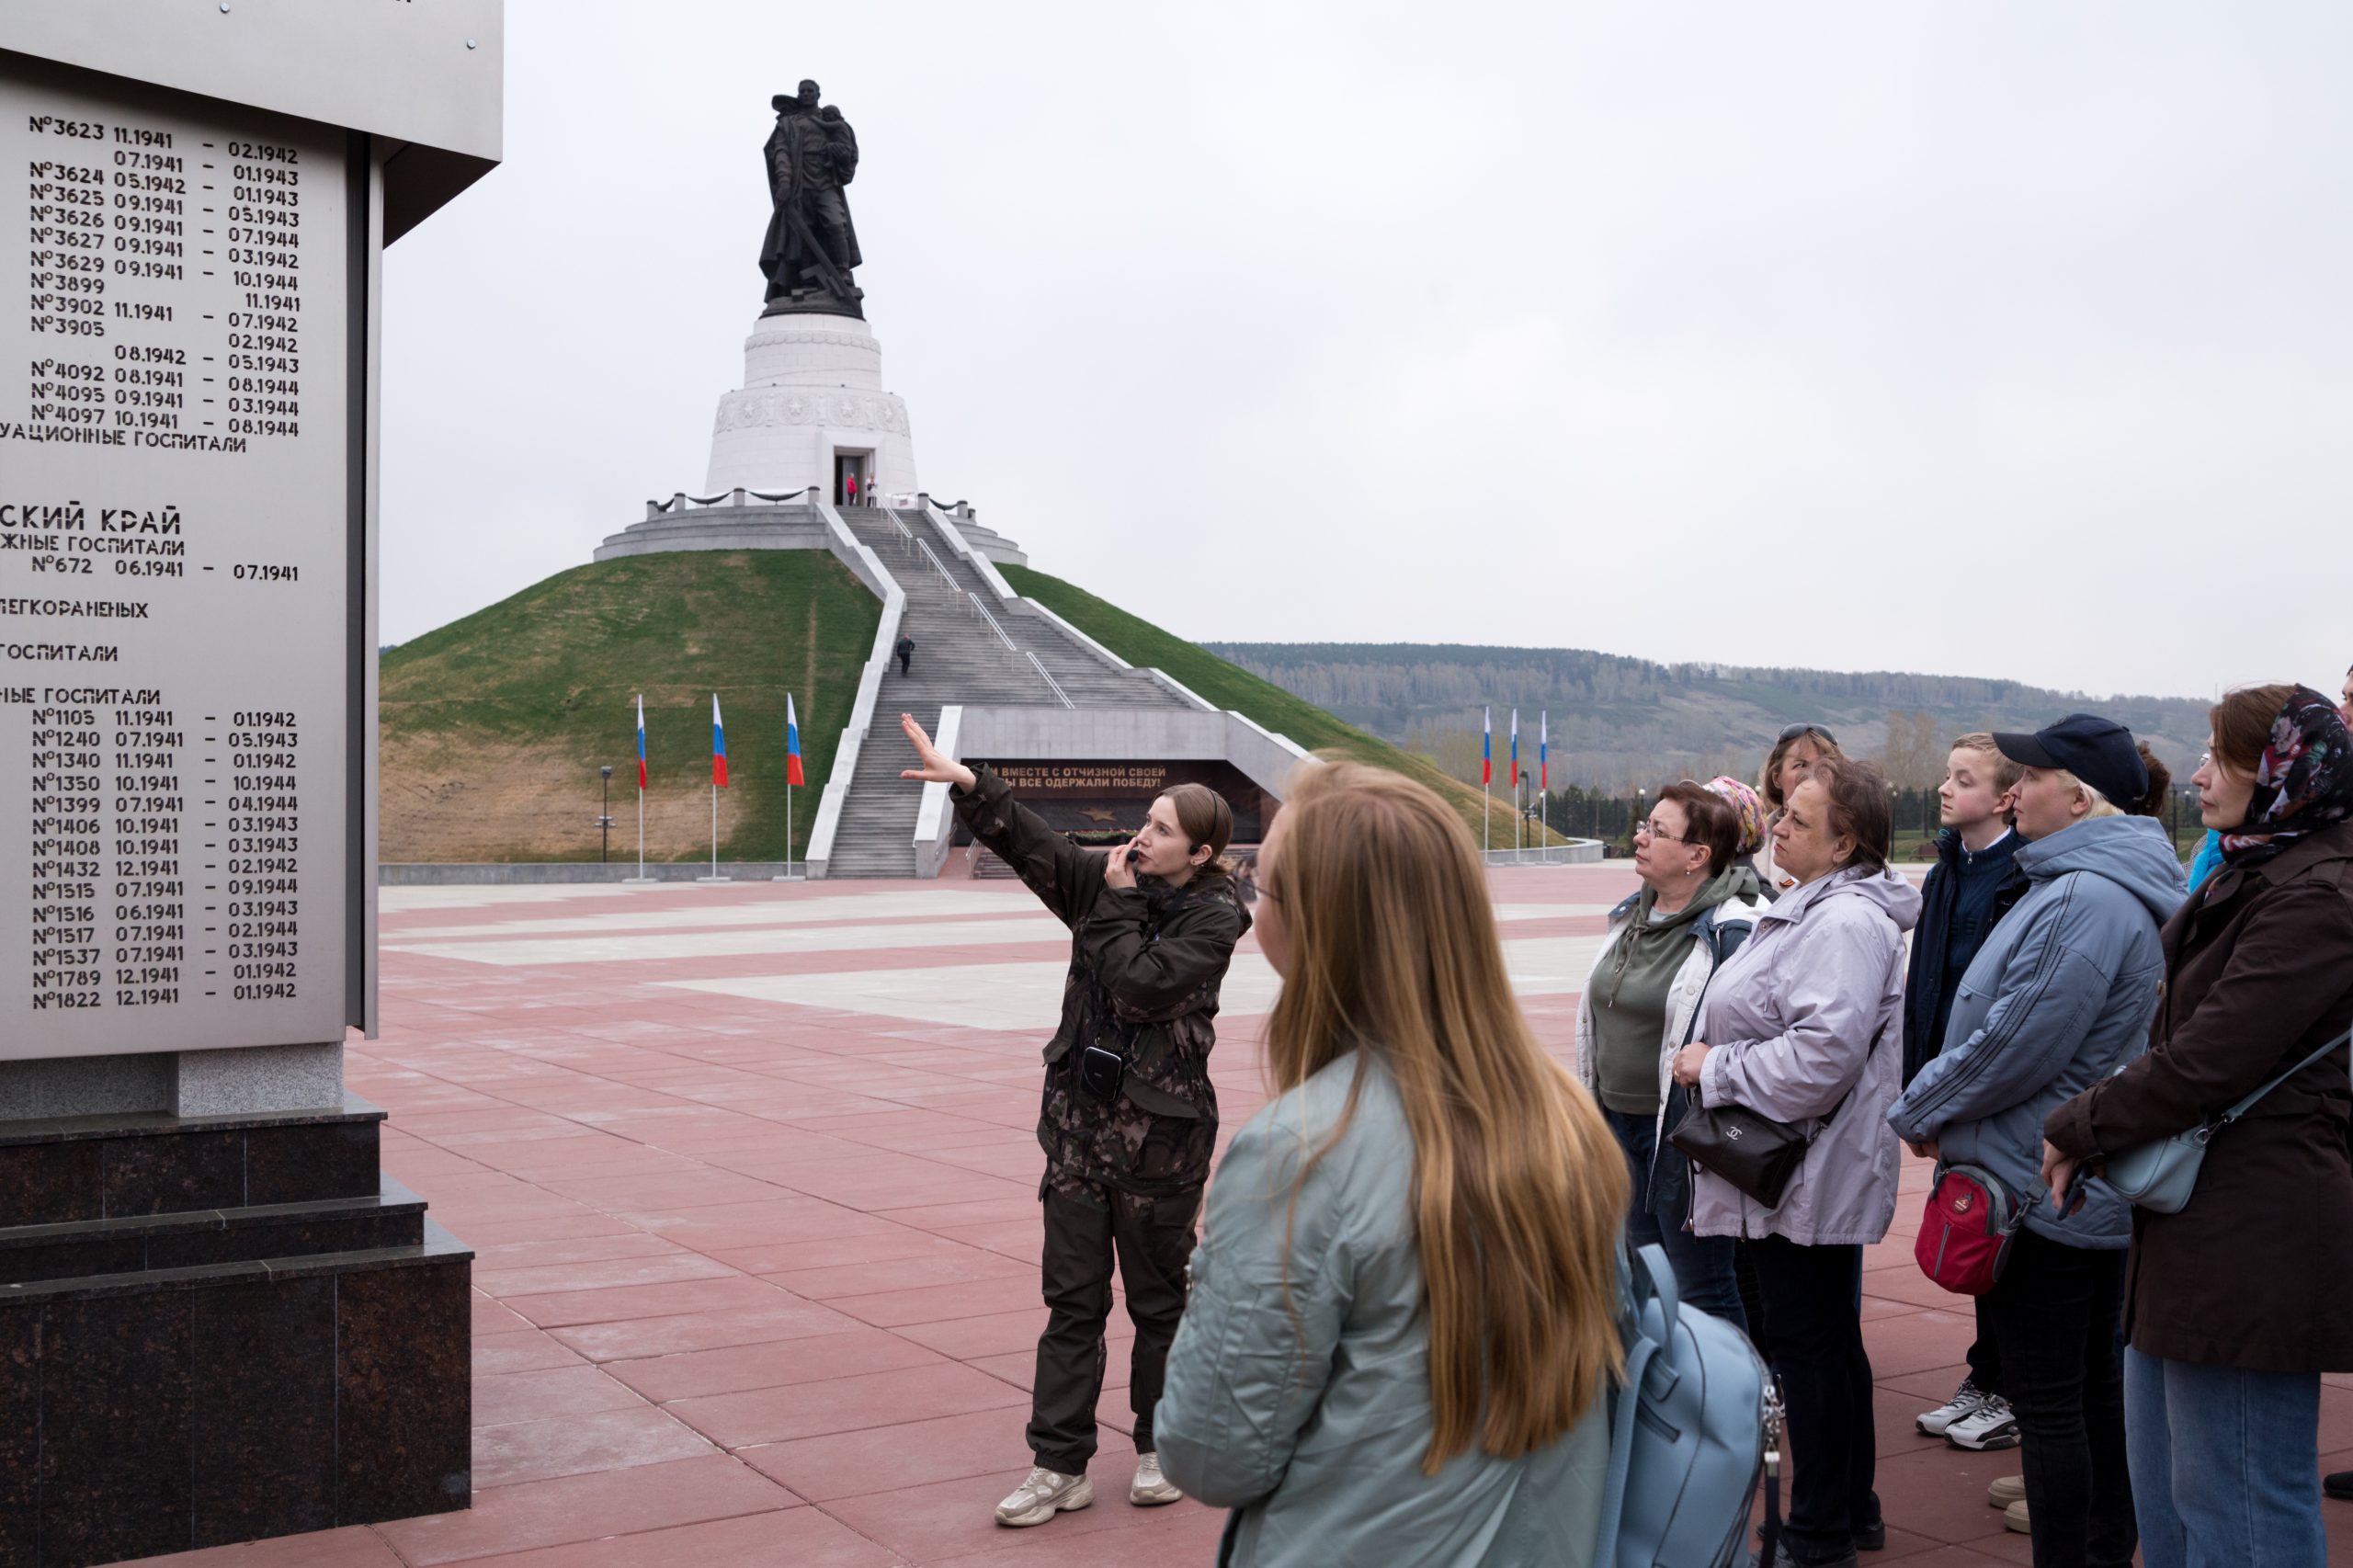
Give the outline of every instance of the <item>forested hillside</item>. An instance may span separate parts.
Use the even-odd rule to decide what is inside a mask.
[[[1549,710],[1554,787],[1574,782],[1608,788],[1722,770],[1751,777],[1780,728],[1799,721],[1826,724],[1849,753],[1882,759],[1899,784],[1927,785],[1938,778],[1949,737],[1972,728],[2033,729],[2076,710],[2098,712],[2132,727],[2185,779],[2206,739],[2206,702],[2157,697],[2095,697],[2046,690],[2010,681],[1910,674],[1663,664],[1595,652],[1442,644],[1216,642],[1205,647],[1356,725],[1433,756],[1458,777],[1476,777],[1481,707],[1494,705],[1499,760],[1508,710],[1518,706],[1523,720],[1522,758],[1533,760],[1538,713]]]

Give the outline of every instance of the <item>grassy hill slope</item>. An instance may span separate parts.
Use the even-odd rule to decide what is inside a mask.
[[[710,853],[710,700],[715,690],[724,709],[732,785],[719,796],[719,850],[722,859],[786,859],[785,708],[788,688],[797,703],[808,788],[793,790],[794,858],[803,852],[881,607],[828,552],[808,551],[650,554],[574,568],[381,655],[381,856],[386,861],[596,859],[601,766],[612,766],[613,858],[635,857],[635,697],[644,694],[650,776],[644,824],[648,859],[693,859]]]
[[[1506,803],[1485,804],[1481,791],[1447,777],[1434,764],[1339,720],[1331,713],[1226,660],[1134,616],[1070,583],[1031,568],[1006,564],[999,569],[1016,590],[1039,601],[1131,665],[1158,667],[1217,706],[1242,712],[1265,728],[1286,735],[1302,746],[1404,773],[1433,788],[1451,801],[1475,837],[1481,833],[1483,811],[1495,845],[1507,847],[1513,843],[1513,821]],[[1496,778],[1504,778],[1505,761],[1497,756]]]

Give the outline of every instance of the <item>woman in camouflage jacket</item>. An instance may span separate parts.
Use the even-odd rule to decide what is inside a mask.
[[[1001,777],[947,758],[909,714],[901,723],[922,765],[902,776],[949,784],[956,812],[978,840],[1004,858],[1074,937],[1058,1028],[1042,1054],[1047,1067],[1038,1135],[1044,1151],[1042,1289],[1051,1317],[1040,1342],[1029,1440],[1037,1462],[1029,1479],[996,1508],[999,1523],[1026,1527],[1093,1502],[1086,1469],[1097,1449],[1095,1412],[1102,1386],[1115,1256],[1136,1333],[1130,1384],[1138,1465],[1129,1499],[1141,1506],[1175,1501],[1179,1494],[1161,1477],[1151,1428],[1166,1358],[1185,1302],[1185,1269],[1217,1133],[1217,1102],[1208,1066],[1222,980],[1249,919],[1222,856],[1233,829],[1227,802],[1202,785],[1181,785],[1156,799],[1136,839],[1107,854],[1082,848],[1015,801]]]

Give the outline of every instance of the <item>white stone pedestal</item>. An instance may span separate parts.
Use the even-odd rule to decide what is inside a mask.
[[[861,456],[861,498],[870,488],[885,495],[910,494],[919,489],[905,405],[899,396],[882,390],[879,345],[864,321],[840,315],[797,313],[761,318],[745,342],[745,385],[721,397],[715,423],[706,493],[716,494],[739,488],[773,494],[817,486],[824,497],[834,498],[837,455]]]

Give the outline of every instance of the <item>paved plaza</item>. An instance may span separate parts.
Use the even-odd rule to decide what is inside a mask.
[[[696,1568],[1210,1563],[1223,1515],[1190,1503],[1152,1511],[1127,1506],[1126,1326],[1115,1311],[1097,1506],[1029,1532],[995,1528],[989,1511],[1030,1463],[1022,1437],[1039,1306],[1038,1052],[1058,1007],[1068,938],[1014,883],[827,883],[385,889],[381,1037],[349,1051],[351,1088],[389,1109],[383,1165],[474,1250],[473,1507],[469,1511],[150,1560],[257,1568],[690,1564]],[[1988,1481],[2018,1471],[2018,1454],[1966,1455],[1914,1434],[1910,1419],[1955,1386],[1971,1320],[1912,1264],[1909,1241],[1927,1168],[1908,1161],[1895,1233],[1867,1257],[1865,1327],[1879,1385],[1880,1480],[1891,1540],[1867,1564],[2029,1564],[2030,1550],[1984,1501]],[[1606,866],[1491,872],[1514,976],[1544,1040],[1569,1053],[1578,991],[1610,904],[1635,886],[1630,869]],[[1264,1101],[1256,1039],[1277,983],[1247,941],[1226,984],[1215,1071],[1229,1133]],[[2323,1392],[2327,1468],[2353,1468],[2353,1377],[2334,1376]],[[2333,1564],[2353,1568],[2353,1506],[2330,1504]]]

